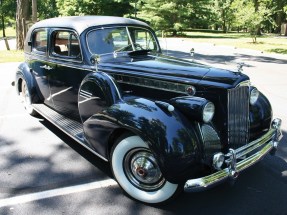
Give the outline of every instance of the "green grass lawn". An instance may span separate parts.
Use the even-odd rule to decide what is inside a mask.
[[[258,50],[262,52],[269,52],[283,54],[287,54],[287,37],[281,37],[273,34],[265,35],[257,37],[257,43],[253,43],[252,39],[249,33],[214,33],[194,32],[186,32],[183,36],[191,39],[192,41],[197,42],[211,43],[217,45],[223,45],[232,46],[238,48],[244,48]]]
[[[16,38],[16,32],[15,28],[11,27],[7,27],[9,28],[5,28],[5,31],[6,37],[11,38]],[[3,33],[1,29],[0,39],[4,38],[3,37]]]
[[[24,56],[23,51],[10,50],[10,51],[3,50],[3,52],[1,49],[0,54],[0,63],[11,62],[19,62],[24,61]]]
[[[9,50],[11,51],[4,50],[0,50],[0,63],[11,62],[19,62],[24,61],[24,56],[23,51]],[[15,38],[16,36],[16,32],[15,28],[11,27],[9,27],[5,29],[6,37],[10,39],[11,38]],[[1,30],[0,39],[4,38]]]

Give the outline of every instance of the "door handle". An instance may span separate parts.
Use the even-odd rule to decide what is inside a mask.
[[[49,70],[53,69],[53,68],[47,65],[43,65],[45,66],[41,66],[39,67],[47,70]]]

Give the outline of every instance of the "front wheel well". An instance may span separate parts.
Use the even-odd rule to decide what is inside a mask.
[[[110,160],[110,157],[112,149],[117,140],[124,135],[132,135],[132,134],[136,135],[135,133],[125,128],[119,128],[115,130],[114,130],[110,136],[108,143],[107,153],[108,157],[108,160]]]

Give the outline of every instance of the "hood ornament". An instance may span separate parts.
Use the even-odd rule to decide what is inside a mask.
[[[192,61],[194,61],[194,56],[195,52],[194,48],[191,48],[190,51],[190,56],[192,57]]]
[[[248,66],[248,65],[242,62],[238,63],[237,64],[237,71],[235,73],[241,74],[243,72],[243,68],[244,66]]]

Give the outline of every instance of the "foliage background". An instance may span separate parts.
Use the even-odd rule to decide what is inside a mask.
[[[219,29],[225,32],[233,30],[241,30],[254,31],[255,28],[260,28],[261,31],[279,33],[281,28],[281,24],[286,22],[287,6],[287,0],[131,0],[50,0],[38,1],[38,20],[59,16],[88,15],[105,15],[122,16],[140,19],[148,22],[151,26],[157,30],[163,30],[170,31],[174,34],[183,30],[192,29]],[[11,25],[15,21],[16,11],[16,0],[1,0],[1,6],[0,11],[4,17],[6,25]],[[31,0],[21,0],[26,4],[31,5]],[[29,7],[29,14],[31,14],[31,7]]]
[[[187,32],[197,31],[197,30],[209,32],[225,33],[230,32],[248,32],[253,38],[253,43],[257,43],[257,36],[262,34],[269,33],[280,34],[282,24],[287,22],[287,0],[47,0],[43,1],[37,0],[0,0],[0,10],[1,22],[0,27],[3,36],[7,27],[16,27],[17,49],[23,49],[23,40],[20,40],[22,29],[20,19],[31,20],[32,8],[32,1],[37,1],[37,19],[40,20],[53,17],[62,16],[87,15],[97,15],[120,16],[128,17],[141,20],[151,25],[155,30],[159,30],[163,32],[167,35],[177,36]]]

